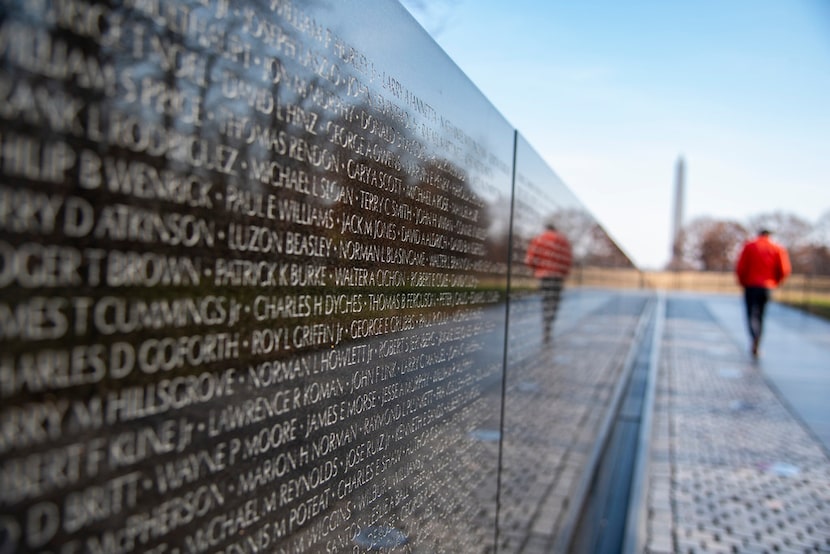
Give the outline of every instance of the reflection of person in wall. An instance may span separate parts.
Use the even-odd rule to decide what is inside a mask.
[[[770,291],[782,283],[791,274],[791,267],[787,251],[784,247],[773,242],[769,237],[770,231],[762,229],[754,240],[745,243],[737,261],[735,269],[738,281],[744,289],[744,297],[749,331],[752,344],[751,349],[752,355],[757,357],[762,331],[765,308],[770,296]]]
[[[525,263],[533,269],[534,277],[540,280],[540,286],[543,296],[543,314],[544,334],[545,342],[550,339],[551,328],[557,312],[564,280],[570,270],[572,263],[572,249],[569,241],[564,235],[558,232],[553,224],[548,224],[544,232],[530,240],[526,254]]]

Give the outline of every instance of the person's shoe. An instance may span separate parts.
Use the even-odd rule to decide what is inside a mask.
[[[759,339],[754,339],[752,343],[752,348],[751,350],[753,358],[757,358],[759,354]]]

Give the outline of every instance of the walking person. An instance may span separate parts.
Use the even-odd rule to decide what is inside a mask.
[[[757,357],[762,333],[765,308],[770,296],[771,291],[779,286],[791,273],[791,266],[788,254],[785,248],[770,239],[770,231],[766,229],[761,229],[756,238],[745,243],[739,256],[735,268],[738,281],[744,289],[744,293],[747,321],[751,342],[751,350],[753,357]]]
[[[549,342],[551,330],[558,308],[564,281],[570,271],[572,263],[572,251],[571,244],[565,236],[557,231],[553,224],[548,224],[543,232],[530,240],[526,254],[525,261],[526,265],[533,269],[534,277],[539,278],[543,299],[543,316],[544,338],[545,342]]]

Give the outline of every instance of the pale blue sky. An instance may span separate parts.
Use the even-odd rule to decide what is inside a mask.
[[[794,213],[814,223],[830,209],[830,0],[658,0],[627,2],[608,0],[406,0],[402,2],[512,125],[519,130],[642,268],[660,268],[668,261],[675,165],[681,154],[686,162],[686,220],[705,215],[744,221],[750,216],[778,210]]]

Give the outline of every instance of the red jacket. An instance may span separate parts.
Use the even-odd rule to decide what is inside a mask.
[[[791,274],[791,267],[789,257],[785,248],[770,240],[768,236],[761,235],[745,244],[738,259],[735,270],[739,283],[744,287],[752,287],[775,288]]]
[[[555,277],[567,277],[572,264],[572,248],[566,237],[549,229],[530,240],[524,263],[534,269],[534,277],[538,278]]]

